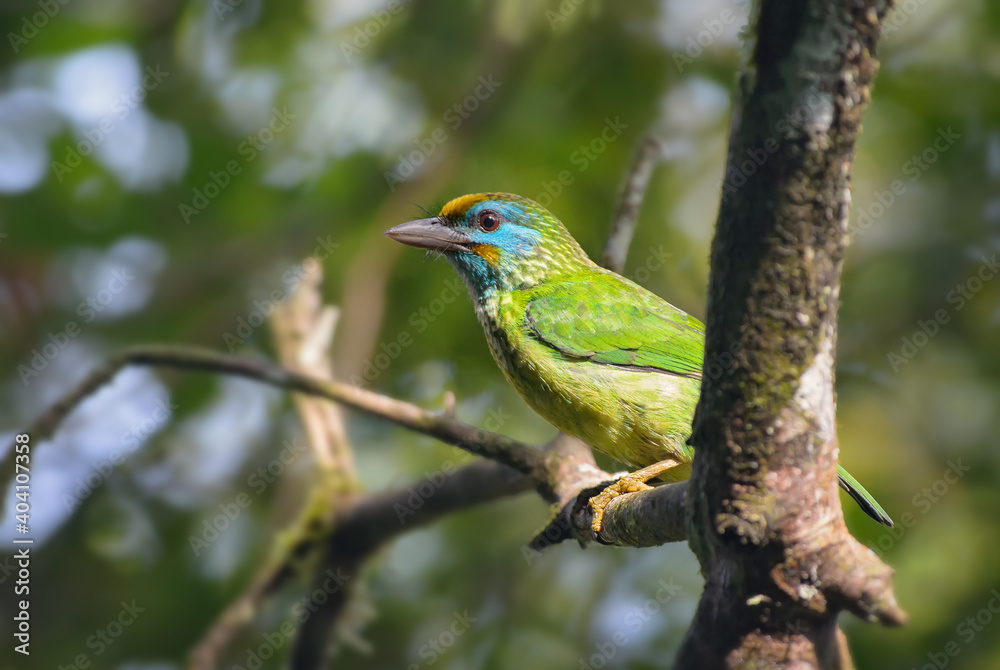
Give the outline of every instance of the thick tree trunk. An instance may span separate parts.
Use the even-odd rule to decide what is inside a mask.
[[[852,664],[835,618],[845,608],[868,620],[897,625],[905,619],[891,592],[891,570],[849,535],[844,524],[835,470],[838,448],[835,427],[834,367],[840,278],[848,234],[849,182],[855,143],[877,64],[873,55],[887,3],[857,0],[765,0],[755,9],[733,112],[730,143],[716,234],[712,244],[705,377],[691,441],[697,447],[688,499],[688,540],[701,563],[707,585],[679,654],[676,668],[846,668]]]

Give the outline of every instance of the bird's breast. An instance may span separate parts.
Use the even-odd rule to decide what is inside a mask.
[[[515,300],[498,294],[495,299],[477,304],[477,312],[492,354],[507,379],[529,405],[554,426],[622,462],[635,467],[642,467],[669,456],[685,461],[690,459],[690,452],[683,442],[688,432],[699,385],[697,381],[655,372],[643,372],[566,357],[531,336],[523,314],[519,316]]]
[[[517,387],[518,385],[512,377],[519,363],[516,359],[520,358],[521,352],[517,342],[520,328],[512,314],[512,301],[507,297],[494,292],[477,300],[476,305],[477,317],[484,331],[491,354],[507,378]]]

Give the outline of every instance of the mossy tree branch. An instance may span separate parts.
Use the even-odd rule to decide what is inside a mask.
[[[691,442],[697,447],[688,498],[690,544],[701,563],[707,586],[679,654],[677,668],[847,668],[851,662],[835,619],[842,609],[891,626],[905,621],[891,589],[891,570],[848,534],[840,506],[835,469],[838,451],[835,429],[834,365],[841,269],[848,240],[849,179],[863,112],[878,65],[873,56],[887,2],[872,0],[762,0],[751,20],[748,61],[739,77],[717,230],[712,244],[705,369],[718,373],[705,375]]]

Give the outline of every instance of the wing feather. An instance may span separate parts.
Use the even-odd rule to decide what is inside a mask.
[[[540,340],[569,357],[585,359],[601,364],[643,368],[688,377],[700,377],[703,357],[704,327],[701,322],[626,279],[610,273],[589,273],[546,284],[536,290],[526,305],[526,322],[532,334]]]

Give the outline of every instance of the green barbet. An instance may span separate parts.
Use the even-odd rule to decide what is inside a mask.
[[[591,500],[595,531],[599,532],[605,504],[617,494],[644,488],[646,480],[680,481],[689,478],[693,451],[686,443],[700,390],[704,345],[704,324],[633,282],[593,263],[557,218],[534,201],[512,194],[487,193],[462,196],[445,205],[438,216],[404,223],[384,233],[402,244],[442,253],[466,283],[493,356],[509,382],[534,410],[557,428],[631,468],[639,468]],[[877,502],[846,470],[838,466],[839,483],[870,517],[888,526],[893,522]]]

